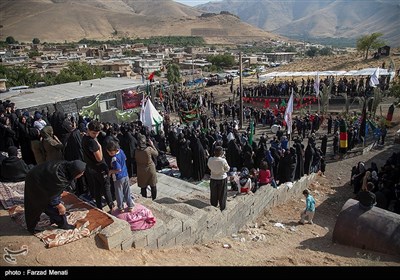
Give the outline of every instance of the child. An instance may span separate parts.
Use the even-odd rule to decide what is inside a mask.
[[[258,184],[258,173],[257,169],[253,168],[250,171],[250,178],[252,187],[251,190],[254,194],[259,187]]]
[[[240,185],[239,193],[243,193],[248,194],[250,193],[252,187],[252,183],[250,177],[249,171],[248,168],[244,167],[243,167],[240,173],[240,177],[239,181]]]
[[[118,209],[122,212],[124,211],[124,207],[123,202],[125,201],[128,207],[128,211],[132,212],[134,208],[134,204],[131,197],[130,190],[128,173],[126,163],[126,157],[124,153],[120,148],[118,143],[114,141],[110,141],[107,145],[107,151],[111,158],[111,165],[112,169],[109,171],[109,175],[113,178]]]
[[[315,212],[315,201],[311,194],[310,195],[309,190],[305,189],[303,192],[303,194],[306,198],[306,208],[305,210],[301,212],[301,219],[299,222],[299,224],[305,224],[305,219],[307,218],[310,224],[313,224],[313,219]]]

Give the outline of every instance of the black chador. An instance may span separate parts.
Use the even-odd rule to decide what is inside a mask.
[[[86,163],[79,161],[49,161],[42,164],[35,166],[28,174],[25,181],[24,198],[25,218],[28,231],[33,232],[40,218],[41,213],[45,211],[51,201],[62,193],[71,183],[76,175],[85,170]]]
[[[311,165],[313,161],[314,154],[314,150],[312,147],[310,142],[309,142],[305,151],[304,171],[305,174],[309,175],[311,172]]]
[[[296,169],[297,165],[297,157],[295,148],[291,147],[293,148],[290,148],[289,165],[289,178],[288,178],[290,182],[294,182],[295,178]]]
[[[191,141],[187,140],[182,142],[179,148],[179,159],[178,166],[181,174],[181,178],[184,179],[188,179],[192,177],[193,169],[192,155],[192,151],[190,147],[190,142]]]
[[[178,139],[176,133],[174,131],[170,131],[168,135],[168,139],[170,150],[171,155],[176,157],[178,152]]]
[[[202,180],[205,174],[206,170],[206,164],[207,160],[205,155],[205,151],[199,139],[194,135],[193,134],[190,140],[190,147],[192,150],[193,168],[193,172],[192,177],[195,181],[199,181]]]
[[[301,143],[296,143],[294,144],[296,151],[296,156],[297,160],[295,176],[295,180],[297,180],[304,176],[304,161],[303,154],[304,152]]]
[[[321,145],[321,149],[323,157],[324,156],[326,155],[327,145],[328,138],[327,135],[324,135],[322,138]]]
[[[238,171],[239,170],[240,170],[242,166],[242,160],[240,155],[241,153],[240,147],[238,144],[236,139],[234,139],[229,141],[227,150],[226,157],[228,164],[231,167],[236,167]]]

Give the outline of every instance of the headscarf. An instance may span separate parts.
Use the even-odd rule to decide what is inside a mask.
[[[76,176],[86,170],[86,163],[80,160],[75,160],[67,163],[66,166],[67,173],[73,178],[77,177]]]
[[[139,150],[143,150],[147,148],[146,139],[146,137],[144,135],[140,134],[138,136],[138,148]]]
[[[376,170],[372,171],[371,175],[373,180],[378,180],[378,176],[376,171],[374,171]]]
[[[9,148],[8,146],[8,157],[15,156],[19,155],[18,154],[18,148],[14,146],[10,146]]]

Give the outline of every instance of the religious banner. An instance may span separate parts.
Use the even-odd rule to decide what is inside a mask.
[[[143,98],[142,94],[139,94],[136,90],[132,89],[127,89],[121,91],[122,100],[123,110],[126,110],[135,108],[139,107]]]
[[[178,113],[179,117],[180,117],[182,122],[187,123],[199,120],[200,116],[200,111],[198,107],[197,106],[193,109],[188,111],[184,111],[180,110]]]

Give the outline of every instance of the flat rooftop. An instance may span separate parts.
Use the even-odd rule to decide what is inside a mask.
[[[46,104],[52,104],[69,100],[77,99],[115,91],[144,86],[145,84],[140,80],[123,77],[119,78],[113,77],[107,77],[105,78],[81,81],[81,85],[77,82],[68,83],[44,87],[34,88],[5,92],[0,94],[0,100],[9,100],[16,104],[16,108],[29,108]]]

